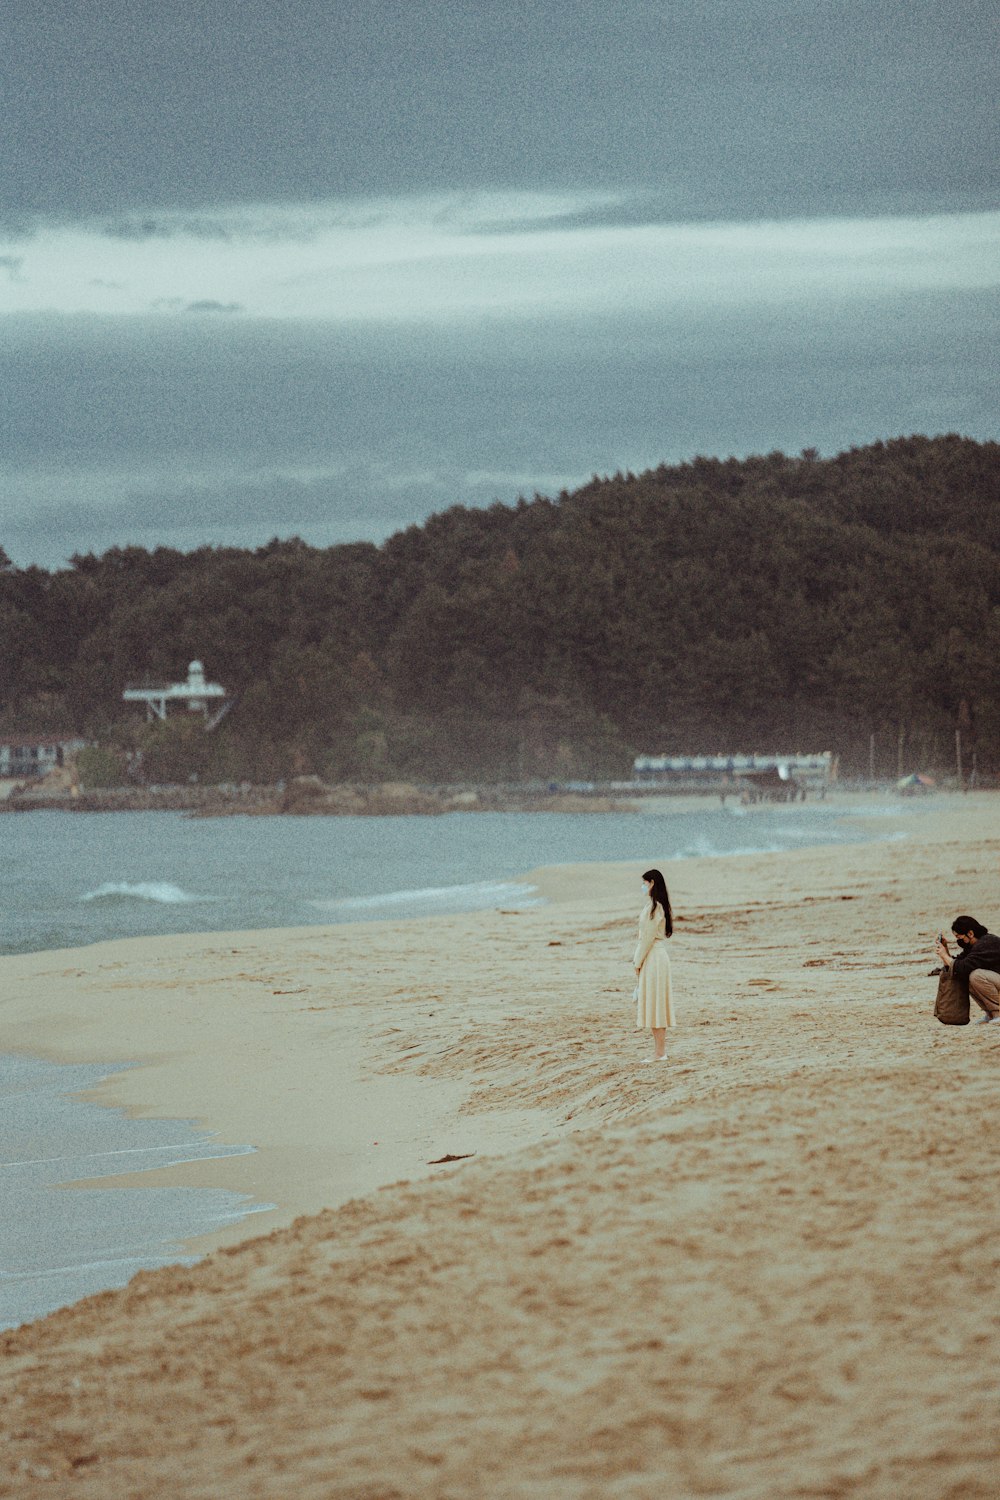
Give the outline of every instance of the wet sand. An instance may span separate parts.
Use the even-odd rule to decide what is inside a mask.
[[[0,1394],[1,1495],[401,1497],[892,1497],[994,1496],[999,1462],[991,1406],[1000,1342],[993,1306],[1000,1263],[1000,1213],[990,1141],[997,1103],[1000,1025],[950,1029],[933,1022],[932,935],[961,910],[996,926],[1000,801],[981,793],[904,823],[906,841],[675,863],[666,867],[679,918],[672,951],[679,1023],[665,1066],[643,1066],[650,1040],[631,1029],[631,945],[648,849],[627,866],[579,866],[533,874],[550,907],[403,923],[121,943],[1,961],[5,1047],[64,1060],[141,1062],[103,1085],[103,1097],[141,1113],[200,1118],[226,1142],[254,1142],[257,1154],[169,1169],[158,1180],[232,1188],[279,1206],[215,1238],[220,1248],[197,1266],[156,1271],[2,1338],[7,1376]]]

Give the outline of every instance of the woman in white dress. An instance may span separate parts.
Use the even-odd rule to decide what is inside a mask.
[[[666,941],[672,934],[672,915],[668,892],[662,872],[653,868],[643,874],[649,898],[639,915],[639,932],[633,960],[637,980],[636,993],[636,1029],[652,1030],[655,1055],[643,1061],[653,1062],[665,1060],[666,1028],[676,1025],[671,996],[671,973]]]

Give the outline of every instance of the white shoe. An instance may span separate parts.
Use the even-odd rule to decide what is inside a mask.
[[[989,1013],[983,1013],[977,1020],[976,1024],[986,1024],[1000,1018]]]

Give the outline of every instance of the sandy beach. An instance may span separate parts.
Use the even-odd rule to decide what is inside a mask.
[[[672,952],[678,1024],[665,1066],[644,1066],[650,1039],[632,1030],[630,957],[643,870],[659,852],[642,848],[628,865],[574,866],[531,873],[549,906],[417,921],[139,940],[0,959],[3,1048],[62,1061],[139,1063],[102,1084],[100,1098],[139,1114],[192,1119],[255,1153],[171,1168],[142,1182],[223,1187],[276,1206],[191,1247],[209,1253],[199,1265],[151,1272],[2,1338],[0,1496],[238,1497],[613,1500],[697,1496],[955,1500],[996,1495],[1000,1455],[993,1414],[999,1347],[1000,1212],[990,1133],[996,1109],[1000,1026],[945,1028],[933,1021],[932,936],[961,911],[996,926],[1000,798],[979,793],[884,827],[896,841],[664,864],[678,916]]]

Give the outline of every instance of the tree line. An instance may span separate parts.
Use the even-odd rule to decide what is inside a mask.
[[[692,462],[594,480],[575,491],[478,509],[456,506],[386,540],[319,549],[293,538],[252,550],[206,547],[193,552],[127,547],[74,557],[64,569],[17,568],[0,552],[0,733],[81,734],[99,741],[119,763],[139,749],[146,779],[272,780],[313,771],[328,780],[480,780],[627,775],[633,754],[832,749],[847,772],[866,773],[875,743],[878,774],[952,767],[956,729],[984,775],[1000,771],[1000,445],[950,436],[901,438],[821,458],[814,452]],[[235,697],[233,709],[210,735],[191,714],[148,727],[120,698],[125,685],[181,680],[194,657]]]

